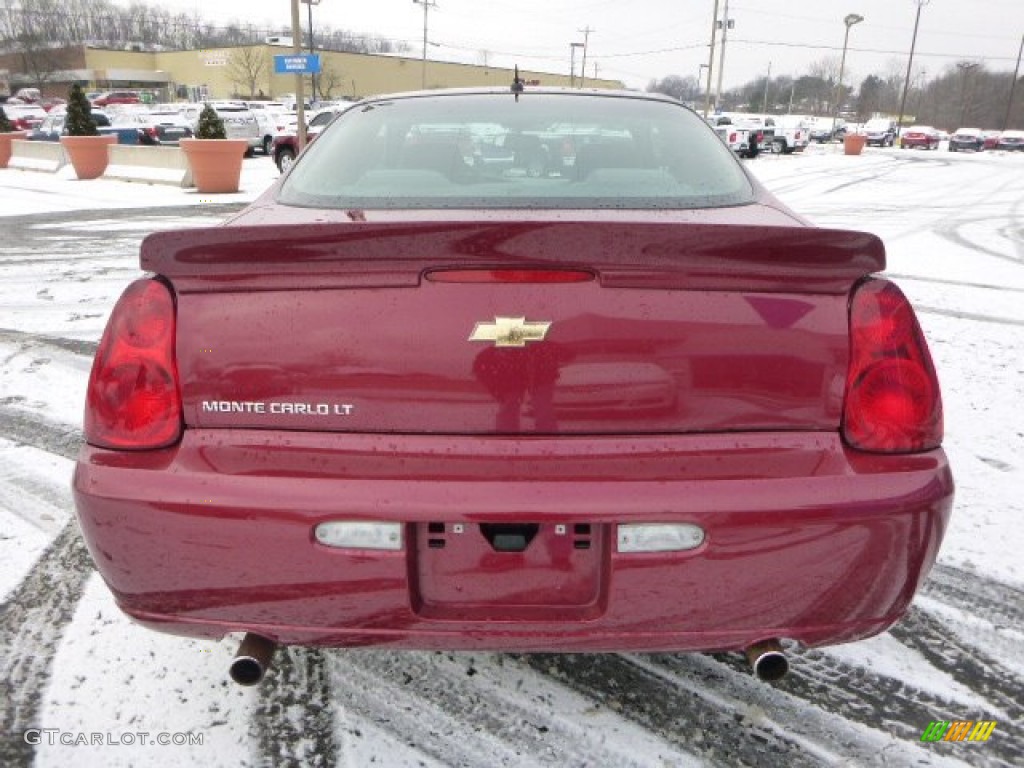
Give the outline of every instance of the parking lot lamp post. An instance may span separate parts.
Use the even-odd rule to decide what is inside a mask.
[[[841,107],[842,95],[842,88],[846,57],[850,28],[854,25],[864,21],[864,17],[857,14],[849,14],[844,19],[845,29],[844,42],[837,86],[831,135],[834,137],[836,132],[838,119]]]
[[[921,11],[922,7],[930,2],[930,0],[915,0],[918,6],[916,14],[911,46],[903,91],[896,129],[898,138],[902,132],[902,125],[907,95],[909,89],[911,69],[914,55]]]

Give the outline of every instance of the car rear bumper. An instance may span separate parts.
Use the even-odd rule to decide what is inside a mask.
[[[139,455],[83,447],[74,478],[75,501],[86,542],[121,608],[134,618],[161,631],[214,638],[236,631],[253,631],[283,643],[349,646],[383,644],[394,647],[526,650],[727,650],[777,636],[816,646],[854,640],[880,632],[901,617],[934,560],[952,509],[953,480],[942,450],[911,456],[877,456],[851,452],[831,433],[520,439],[191,430],[178,447]],[[618,553],[615,527],[628,522],[686,522],[702,527],[707,537],[698,548],[681,553]],[[404,525],[403,548],[393,552],[333,549],[315,541],[314,526],[332,520],[395,521]],[[524,553],[495,552],[480,533],[479,523],[535,522],[541,531]],[[447,538],[447,548],[428,543]]]

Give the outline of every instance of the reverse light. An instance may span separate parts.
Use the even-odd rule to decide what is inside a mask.
[[[175,330],[175,311],[173,298],[168,287],[158,280],[146,278],[132,283],[121,296],[113,310],[95,356],[87,390],[83,433],[87,442],[99,447],[123,450],[147,450],[165,447],[179,441],[182,430],[182,411],[179,382],[174,356]]]
[[[895,285],[881,279],[868,279],[855,288],[850,307],[850,364],[848,369],[842,431],[845,441],[852,447],[866,451],[890,453],[907,453],[931,450],[941,444],[943,436],[942,402],[938,381],[925,340],[911,305]]]
[[[705,538],[704,530],[697,525],[685,523],[683,524],[620,524],[617,528],[617,551],[621,553],[666,552],[691,550],[700,546]]]
[[[316,526],[315,535],[317,541],[326,546],[337,548],[400,551],[402,547],[402,537],[401,524],[396,522],[332,521],[327,521]]]

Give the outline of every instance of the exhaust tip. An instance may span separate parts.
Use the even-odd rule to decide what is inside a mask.
[[[789,670],[789,662],[778,641],[773,639],[755,644],[746,649],[745,653],[755,675],[758,679],[769,682],[777,681],[786,676]]]
[[[258,635],[247,633],[240,644],[238,651],[229,668],[229,675],[234,682],[246,686],[252,686],[261,682],[270,666],[272,657],[277,646],[273,641]]]

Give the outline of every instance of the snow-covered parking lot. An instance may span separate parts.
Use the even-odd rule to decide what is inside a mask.
[[[813,147],[801,156],[762,155],[748,166],[771,190],[817,225],[874,231],[886,242],[892,274],[917,307],[944,388],[946,443],[958,484],[955,512],[937,565],[906,618],[888,633],[855,645],[794,653],[792,674],[774,685],[756,681],[738,656],[650,654],[489,654],[287,649],[278,653],[274,670],[257,689],[238,688],[225,674],[237,642],[213,644],[152,633],[125,620],[94,571],[74,525],[69,486],[91,356],[113,302],[137,271],[137,244],[151,230],[206,225],[236,210],[278,175],[266,157],[248,160],[241,194],[211,198],[175,188],[0,170],[0,695],[0,766],[93,766],[619,766],[1024,765],[1024,350],[1024,155],[869,150],[855,158],[828,147]],[[985,743],[923,742],[920,737],[931,721],[996,721],[996,728]]]

